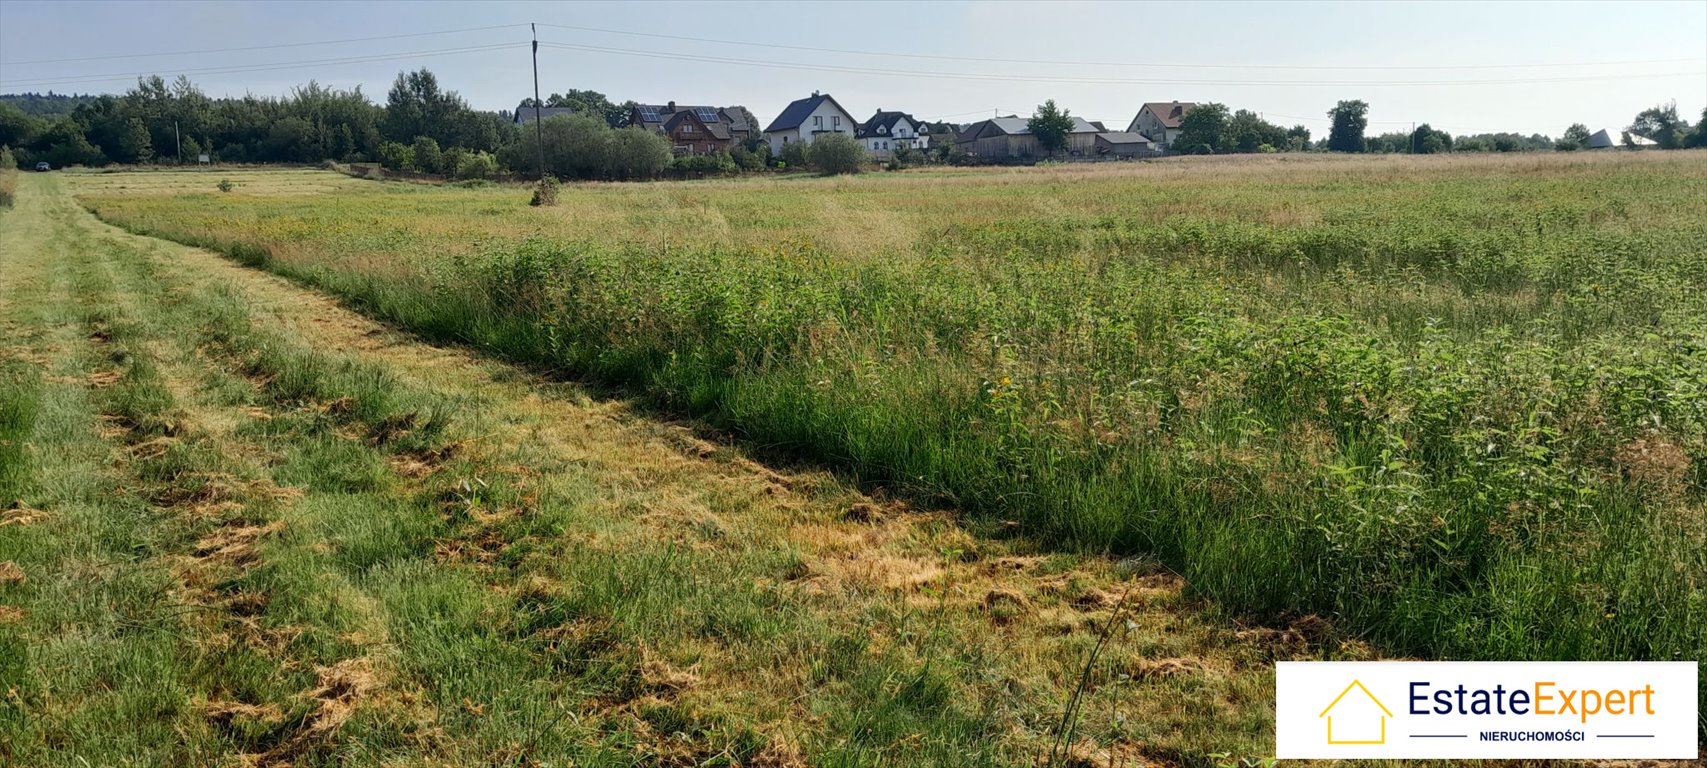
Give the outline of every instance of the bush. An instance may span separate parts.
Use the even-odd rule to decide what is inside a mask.
[[[751,172],[761,170],[765,167],[768,154],[768,147],[764,150],[764,154],[749,150],[744,147],[737,147],[730,152],[730,157],[739,170],[745,172]]]
[[[809,165],[807,144],[798,143],[785,144],[780,154],[777,158],[777,167],[782,168],[803,168]]]
[[[215,186],[223,193],[230,193],[236,185],[228,179],[223,179]]]
[[[381,166],[388,170],[399,171],[412,171],[416,169],[414,152],[413,148],[396,142],[385,142],[377,149],[377,159]]]
[[[530,206],[553,206],[557,204],[560,187],[558,180],[552,176],[546,176],[537,183],[532,199],[530,201]]]
[[[680,178],[704,178],[708,176],[729,175],[737,172],[739,168],[729,153],[718,152],[710,155],[696,155],[675,157],[670,166],[672,172]]]
[[[860,172],[866,159],[866,154],[862,145],[855,139],[847,134],[831,133],[818,138],[811,144],[809,157],[812,166],[820,173],[824,175],[855,174]]]
[[[443,154],[437,141],[430,137],[420,136],[415,138],[412,146],[414,162],[418,170],[425,173],[443,173]]]
[[[462,152],[457,158],[452,174],[457,180],[482,180],[489,179],[497,175],[499,170],[496,158],[492,154],[482,151]]]

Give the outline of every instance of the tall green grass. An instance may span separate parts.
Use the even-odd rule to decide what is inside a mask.
[[[1205,198],[1191,213],[1101,211],[1063,216],[979,216],[979,189],[955,188],[966,214],[925,228],[908,249],[872,257],[793,240],[754,246],[672,245],[511,237],[424,257],[431,235],[376,236],[351,223],[390,211],[437,232],[423,212],[494,205],[504,191],[234,202],[203,212],[204,201],[104,197],[91,203],[111,220],[139,231],[210,247],[326,289],[373,313],[432,337],[471,343],[508,357],[635,388],[667,407],[701,415],[755,443],[821,460],[994,522],[1011,520],[1068,548],[1160,554],[1203,593],[1236,610],[1274,618],[1316,612],[1397,652],[1457,658],[1707,659],[1707,518],[1707,224],[1689,213],[1707,207],[1707,189],[1686,164],[1511,176],[1465,164],[1448,173],[1401,180],[1314,175],[1261,181],[1265,192],[1309,201],[1295,221],[1248,219],[1212,183],[1184,192]],[[992,200],[1060,192],[1001,184],[982,191]],[[755,186],[756,197],[805,193]]]

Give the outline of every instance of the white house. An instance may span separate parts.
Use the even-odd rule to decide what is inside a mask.
[[[818,136],[830,133],[841,133],[853,136],[858,128],[858,122],[829,95],[815,92],[811,97],[792,102],[782,112],[763,132],[774,156],[779,155],[788,144],[795,143],[809,144]]]
[[[908,114],[899,112],[886,112],[880,109],[859,128],[856,135],[871,156],[881,159],[893,157],[895,150],[905,148],[921,150],[928,149],[930,137],[923,124]]]
[[[1158,102],[1144,104],[1127,129],[1127,132],[1139,133],[1150,139],[1160,149],[1164,151],[1169,150],[1179,135],[1182,120],[1197,104],[1188,102]]]

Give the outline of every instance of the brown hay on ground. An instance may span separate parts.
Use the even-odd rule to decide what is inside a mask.
[[[49,513],[24,506],[22,501],[16,501],[10,508],[0,512],[0,527],[12,525],[29,525],[50,518]]]
[[[25,610],[17,607],[0,605],[0,624],[16,623],[22,622],[27,615]]]
[[[26,582],[27,578],[24,570],[13,561],[4,561],[0,563],[0,585],[15,584],[21,584]]]
[[[115,385],[122,377],[122,373],[115,371],[97,371],[90,374],[87,379],[90,386],[94,388],[105,388]]]

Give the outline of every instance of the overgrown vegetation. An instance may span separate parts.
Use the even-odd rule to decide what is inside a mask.
[[[0,146],[0,208],[9,208],[14,205],[17,181],[17,171],[16,162],[9,148],[4,146]]]
[[[1368,650],[1309,623],[1235,633],[1153,561],[1051,554],[1025,538],[973,538],[946,516],[855,491],[824,472],[767,469],[734,450],[565,384],[391,333],[318,296],[207,253],[115,232],[74,207],[60,183],[179,187],[217,206],[233,200],[209,190],[210,172],[27,176],[22,208],[0,217],[0,492],[0,739],[0,763],[34,766],[479,764],[532,765],[1031,766],[1057,739],[1062,703],[1074,694],[1076,737],[1060,749],[1084,764],[1270,752],[1272,658],[1363,657]],[[322,172],[294,171],[239,176],[254,198],[321,188],[429,203],[455,198],[518,209],[512,189],[490,196],[424,185],[377,185]],[[282,266],[259,247],[233,251],[247,265]]]
[[[1181,570],[1195,589],[1237,610],[1269,617],[1323,614],[1397,652],[1460,658],[1700,659],[1707,655],[1707,532],[1701,512],[1707,481],[1707,229],[1700,218],[1704,167],[1694,156],[1641,155],[1469,161],[1331,160],[1090,173],[1048,170],[1022,184],[963,174],[844,181],[815,193],[733,182],[688,211],[661,191],[565,189],[573,216],[468,216],[499,199],[481,192],[221,200],[93,194],[87,204],[126,227],[237,253],[265,253],[268,268],[320,285],[410,329],[633,387],[672,407],[706,416],[760,444],[778,446],[1044,536],[1064,548],[1154,554]],[[1060,194],[1039,214],[1038,182]]]

